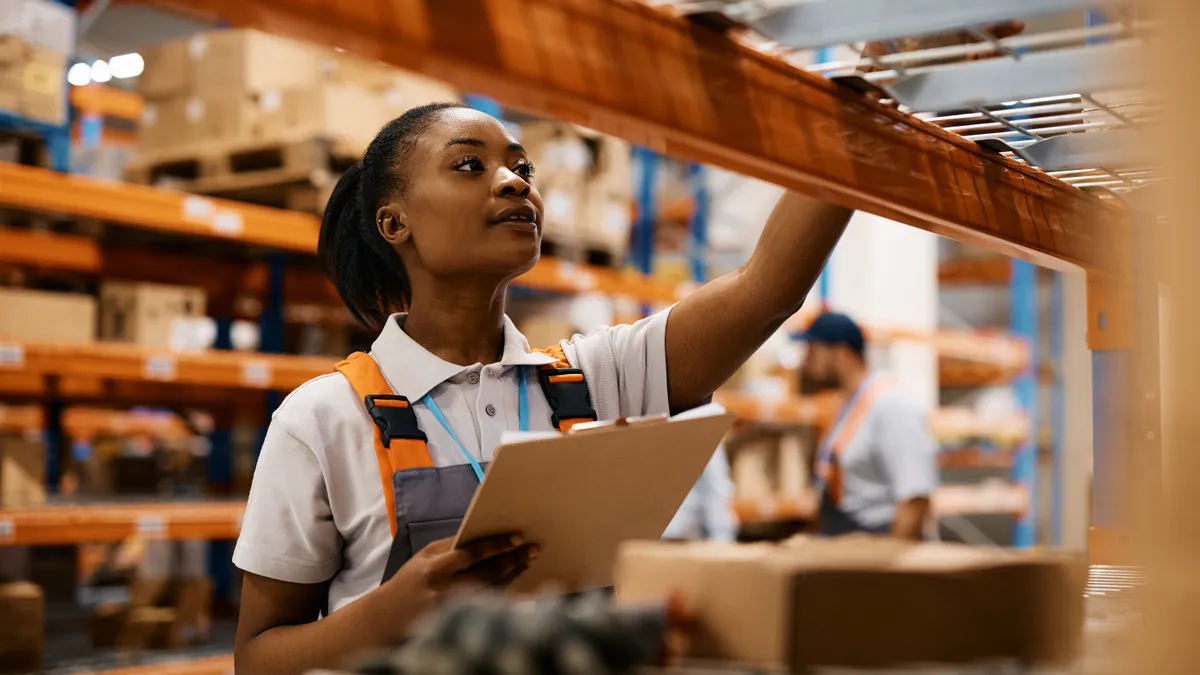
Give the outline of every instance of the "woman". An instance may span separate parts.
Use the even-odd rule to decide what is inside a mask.
[[[261,452],[234,561],[245,572],[236,650],[238,672],[271,675],[338,665],[345,654],[393,645],[407,634],[414,619],[462,584],[505,585],[538,554],[535,545],[505,536],[453,551],[449,539],[505,429],[551,429],[565,417],[593,414],[602,419],[680,411],[704,402],[801,304],[849,219],[850,211],[791,193],[778,203],[748,264],[705,286],[671,309],[635,323],[577,336],[549,353],[533,352],[503,312],[507,286],[539,259],[543,206],[526,153],[501,122],[460,105],[437,104],[412,109],[383,128],[358,164],[341,178],[325,211],[318,254],[354,316],[381,331],[369,355],[343,363],[341,371],[314,379],[293,392],[276,411]],[[588,386],[548,397],[555,367],[575,368],[554,387]],[[372,382],[388,396],[369,399]],[[562,408],[570,392],[573,411]],[[545,386],[526,386],[534,377]]]

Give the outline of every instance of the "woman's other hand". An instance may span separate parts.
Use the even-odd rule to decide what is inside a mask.
[[[453,546],[453,537],[433,541],[410,558],[383,587],[398,600],[397,607],[405,607],[404,616],[398,617],[406,625],[436,604],[447,593],[473,586],[505,587],[523,573],[537,556],[538,550],[535,545],[527,543],[518,535],[504,535],[478,540],[456,550]]]

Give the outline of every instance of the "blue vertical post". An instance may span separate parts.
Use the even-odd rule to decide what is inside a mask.
[[[691,162],[688,166],[688,179],[693,202],[693,206],[689,224],[689,255],[692,278],[698,283],[704,283],[709,279],[708,248],[708,230],[711,206],[708,185],[708,172],[705,166]]]
[[[274,252],[268,255],[269,273],[268,297],[260,320],[260,351],[267,353],[283,353],[285,339],[284,300],[284,277],[286,256],[281,252]],[[282,395],[277,391],[268,391],[267,396],[266,414],[268,425],[271,416],[282,401]],[[265,426],[260,435],[260,441],[255,448],[255,461],[261,446],[261,442],[265,437],[266,431]]]
[[[471,108],[484,112],[498,119],[503,120],[503,109],[501,105],[493,99],[484,96],[476,95],[466,95],[464,98],[464,103]]]
[[[655,151],[643,147],[634,147],[633,152],[635,190],[638,212],[633,228],[630,259],[637,270],[646,275],[653,274],[654,256],[654,236],[658,210],[656,190],[656,183],[660,158]],[[649,315],[650,307],[643,307],[643,312]]]
[[[233,482],[234,465],[233,448],[233,431],[230,427],[232,420],[226,411],[214,416],[215,427],[209,436],[209,451],[206,462],[206,477],[210,486],[223,486],[222,494],[228,494]],[[208,541],[207,552],[207,569],[213,584],[214,594],[218,597],[229,597],[232,601],[233,583],[231,561],[233,551],[231,541]],[[216,320],[217,328],[214,348],[218,350],[232,350],[232,318],[221,317]]]
[[[1062,272],[1054,272],[1051,290],[1050,307],[1050,360],[1053,370],[1053,380],[1051,386],[1051,423],[1053,463],[1051,500],[1051,543],[1057,546],[1062,544],[1063,514],[1063,493],[1066,467],[1065,448],[1065,387],[1063,379],[1064,339],[1063,317],[1064,305],[1064,280]]]
[[[44,404],[45,482],[48,494],[57,495],[60,489],[62,470],[62,460],[67,441],[63,426],[64,405],[59,396],[57,382],[53,381],[48,389],[49,400]]]
[[[1012,333],[1028,345],[1030,357],[1025,369],[1013,384],[1019,406],[1028,417],[1031,432],[1030,436],[1018,449],[1014,462],[1012,478],[1017,483],[1025,486],[1029,494],[1029,506],[1016,524],[1013,539],[1013,545],[1019,548],[1033,546],[1037,541],[1037,527],[1038,421],[1038,336],[1037,267],[1030,263],[1014,259],[1011,263],[1011,275],[1010,279],[1011,299],[1010,320]]]
[[[819,305],[819,309],[823,311],[828,307],[830,299],[831,287],[831,269],[833,260],[832,254],[822,270],[817,282],[817,289]],[[832,47],[823,47],[816,50],[815,55],[815,60],[817,64],[823,64],[832,61],[834,51]]]

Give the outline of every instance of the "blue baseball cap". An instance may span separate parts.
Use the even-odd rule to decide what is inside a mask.
[[[799,334],[797,338],[807,342],[834,345],[844,344],[856,352],[861,353],[865,352],[865,337],[859,325],[847,315],[833,312],[825,312],[815,318],[805,332]]]

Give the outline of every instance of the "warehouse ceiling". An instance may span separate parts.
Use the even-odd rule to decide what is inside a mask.
[[[159,7],[139,4],[93,2],[81,12],[81,32],[79,38],[79,60],[103,58],[137,51],[144,46],[184,36],[215,26]]]

